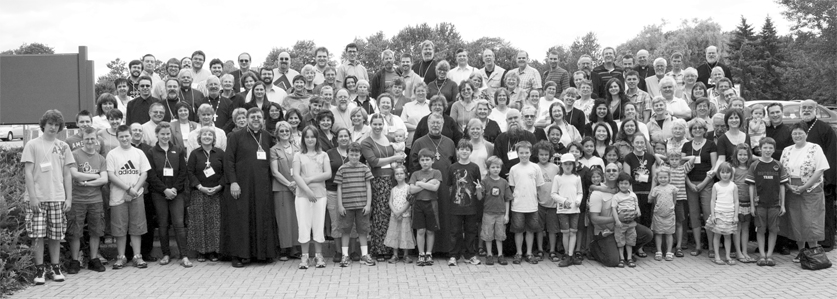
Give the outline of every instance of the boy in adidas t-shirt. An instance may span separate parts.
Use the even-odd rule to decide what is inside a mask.
[[[120,145],[109,152],[106,159],[110,185],[111,227],[112,235],[117,238],[117,249],[118,255],[112,269],[122,269],[127,261],[124,255],[128,235],[130,235],[133,252],[137,253],[133,258],[133,265],[138,268],[146,268],[147,264],[140,255],[141,236],[147,232],[144,202],[142,198],[143,188],[150,165],[145,153],[131,145],[131,136],[130,127],[126,125],[120,125],[117,129],[117,137]]]

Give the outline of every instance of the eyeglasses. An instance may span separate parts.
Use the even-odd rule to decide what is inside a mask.
[[[279,58],[280,61],[289,61],[289,58]]]
[[[156,115],[160,114],[158,115],[163,115],[166,113],[163,111],[155,111],[151,113]]]
[[[242,59],[240,60],[239,61],[239,62],[244,63],[250,62],[248,61],[250,60]]]
[[[141,88],[148,88],[152,86],[147,84],[143,84],[138,86]]]
[[[527,118],[535,118],[535,115],[525,115],[522,117]]]
[[[608,173],[614,173],[618,172],[618,170],[610,169],[605,171]]]

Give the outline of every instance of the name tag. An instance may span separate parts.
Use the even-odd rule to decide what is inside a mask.
[[[44,163],[40,163],[40,168],[42,172],[48,172],[52,170],[52,166],[51,162],[42,162]]]
[[[214,169],[211,167],[207,167],[209,168],[205,168],[203,172],[204,172],[205,176],[206,177],[210,177],[215,174]]]
[[[266,152],[265,152],[262,150],[258,150],[256,153],[257,159],[260,160],[266,160]]]
[[[172,177],[173,175],[173,169],[168,167],[163,169],[163,173],[164,177]]]
[[[644,183],[648,182],[648,180],[649,176],[646,174],[639,174],[638,176],[637,174],[636,180],[637,182]]]
[[[801,177],[791,177],[790,180],[790,184],[792,185],[799,186],[803,185],[803,183]]]
[[[701,164],[701,157],[699,156],[695,156],[693,164]]]
[[[508,160],[511,160],[518,159],[518,155],[516,151],[512,150],[507,153]]]

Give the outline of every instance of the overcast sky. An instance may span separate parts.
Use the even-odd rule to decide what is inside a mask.
[[[543,53],[552,45],[569,45],[576,37],[591,31],[597,33],[601,46],[615,46],[635,36],[646,25],[658,23],[665,19],[673,30],[683,19],[712,18],[726,31],[734,29],[742,15],[759,31],[766,16],[772,17],[779,34],[787,34],[790,24],[781,14],[783,8],[772,0],[630,1],[603,0],[593,1],[452,1],[448,0],[396,1],[369,0],[365,1],[320,0],[302,1],[128,0],[44,0],[4,1],[0,5],[0,51],[19,47],[23,43],[40,42],[55,48],[57,53],[76,53],[79,45],[88,46],[90,59],[95,61],[96,77],[107,72],[106,63],[118,57],[126,61],[139,58],[146,53],[152,53],[160,60],[189,56],[194,50],[201,49],[207,53],[207,68],[209,59],[235,60],[238,54],[245,51],[251,53],[256,64],[261,64],[272,47],[290,47],[298,40],[308,39],[337,53],[356,36],[364,38],[380,30],[389,38],[410,24],[452,22],[466,42],[485,36],[504,38],[517,47],[532,53]]]

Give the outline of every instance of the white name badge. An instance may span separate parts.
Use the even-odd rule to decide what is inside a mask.
[[[43,162],[45,163],[40,163],[40,168],[42,172],[48,172],[52,170],[52,166],[51,162]]]
[[[206,177],[210,177],[215,174],[214,169],[211,167],[207,167],[209,168],[205,168],[203,172],[204,172],[205,176]]]
[[[512,150],[514,151],[509,151],[507,154],[508,160],[511,160],[518,159],[518,155],[516,151]]]
[[[171,168],[165,168],[164,167],[163,172],[164,177],[172,177],[173,175],[173,169]]]
[[[265,152],[262,150],[258,150],[256,153],[257,159],[260,160],[266,160],[266,152]]]
[[[636,180],[638,181],[636,182],[644,183],[648,182],[648,180],[649,176],[646,174],[638,174]]]
[[[699,156],[695,156],[693,164],[701,164],[701,157]]]

